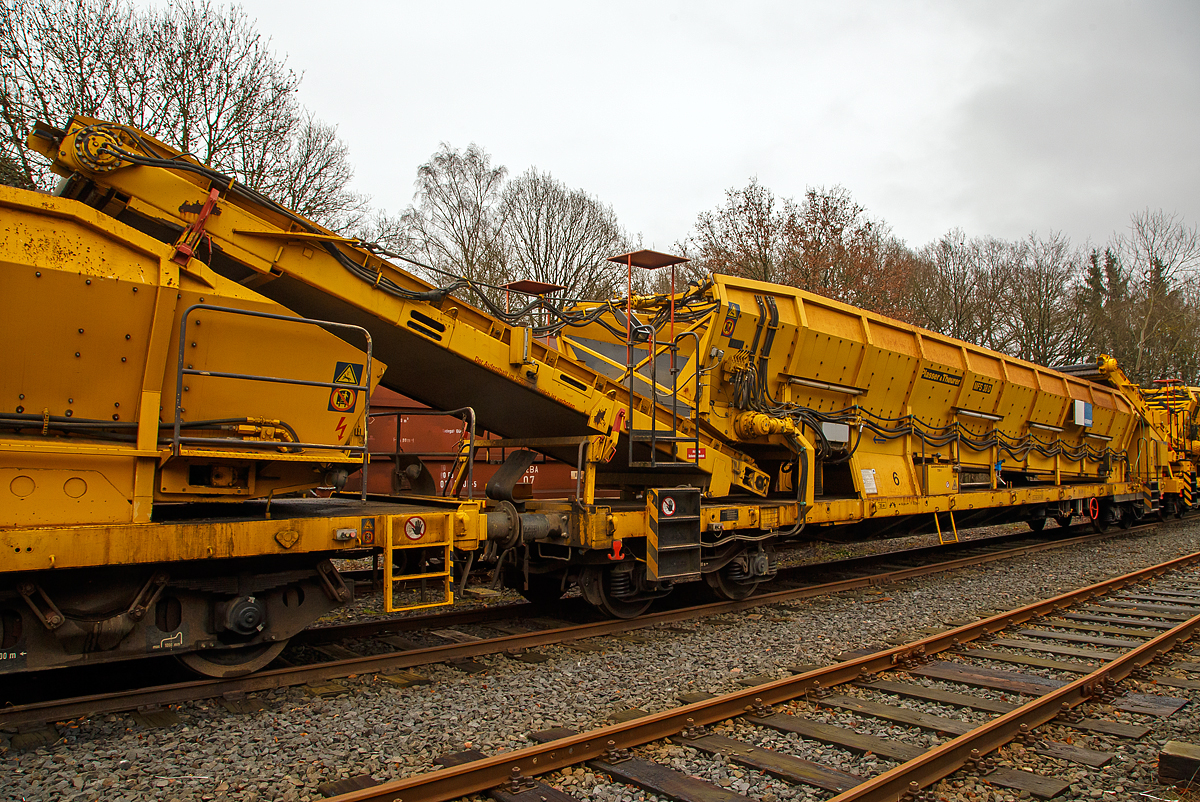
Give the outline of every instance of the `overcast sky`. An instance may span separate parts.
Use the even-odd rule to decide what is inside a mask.
[[[393,214],[411,202],[416,168],[444,142],[460,148],[475,141],[515,175],[533,165],[613,206],[624,228],[662,251],[688,234],[699,212],[719,206],[727,188],[745,186],[752,175],[780,197],[801,197],[808,186],[844,185],[871,215],[889,222],[895,234],[916,248],[954,228],[1011,239],[1058,229],[1077,242],[1103,242],[1138,209],[1163,208],[1199,224],[1200,2],[827,2],[346,2],[247,0],[242,5],[292,68],[303,73],[300,101],[338,129],[356,167],[355,187]]]

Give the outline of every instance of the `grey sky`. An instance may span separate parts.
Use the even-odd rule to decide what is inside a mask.
[[[416,168],[444,141],[459,148],[475,141],[515,175],[533,165],[613,206],[621,223],[648,246],[666,249],[688,233],[698,213],[721,204],[725,189],[744,186],[752,174],[779,196],[800,197],[808,186],[842,185],[913,247],[960,226],[967,234],[1015,238],[1060,229],[1076,242],[1102,242],[1138,209],[1160,207],[1200,224],[1196,136],[1200,113],[1200,5],[1194,2],[1071,2],[683,3],[313,2],[246,0],[243,5],[293,69],[304,73],[300,101],[338,128],[356,167],[355,187],[393,214],[411,202]]]

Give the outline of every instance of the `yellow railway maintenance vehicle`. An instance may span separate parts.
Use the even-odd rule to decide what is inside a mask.
[[[1061,366],[1058,370],[1077,377],[1104,384],[1121,392],[1134,406],[1145,425],[1155,433],[1151,440],[1154,451],[1143,464],[1142,452],[1133,454],[1132,473],[1142,477],[1146,508],[1163,516],[1172,515],[1180,518],[1193,507],[1197,488],[1197,464],[1200,459],[1200,441],[1197,434],[1197,417],[1199,413],[1200,388],[1187,387],[1178,379],[1154,380],[1152,388],[1141,388],[1130,380],[1112,357],[1102,354],[1095,363]]]
[[[539,298],[510,313],[462,278],[437,287],[396,266],[397,254],[331,233],[135,129],[78,117],[62,130],[39,125],[27,140],[64,177],[54,197],[0,187],[0,319],[7,344],[0,369],[0,673],[171,652],[202,673],[231,676],[264,666],[300,628],[352,596],[329,558],[382,552],[388,611],[453,602],[455,559],[482,562],[531,599],[552,601],[576,585],[589,602],[613,616],[634,616],[680,583],[703,580],[722,598],[744,598],[775,572],[775,544],[787,539],[888,537],[985,523],[1090,517],[1101,527],[1183,507],[1183,490],[1161,484],[1179,473],[1179,456],[1135,389],[1094,382],[1010,358],[792,288],[718,275],[677,292],[559,308]],[[439,489],[416,455],[397,463],[397,497],[338,492],[352,471],[368,471],[369,392],[379,384],[441,410],[468,407],[463,416],[503,440],[482,440],[468,425],[452,477]],[[574,464],[579,482],[571,498],[523,499],[520,479],[538,452]],[[475,449],[509,448],[509,457],[478,498],[469,475]],[[644,250],[613,259],[626,271],[672,267],[679,258]]]
[[[1200,388],[1187,386],[1179,379],[1155,380],[1154,387],[1142,391],[1149,417],[1153,417],[1159,430],[1166,432],[1172,453],[1169,476],[1162,481],[1164,514],[1173,514],[1181,518],[1193,504],[1197,494],[1197,466],[1200,462]],[[1101,367],[1109,366],[1102,359]]]

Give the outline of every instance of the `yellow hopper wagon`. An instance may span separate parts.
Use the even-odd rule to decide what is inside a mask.
[[[267,664],[297,631],[353,597],[333,558],[382,556],[388,611],[451,603],[474,564],[536,601],[550,602],[577,586],[586,600],[611,616],[636,616],[679,584],[701,580],[721,598],[743,598],[776,572],[776,546],[791,539],[874,539],[998,522],[1092,519],[1100,528],[1190,506],[1178,450],[1137,389],[1040,367],[789,287],[720,275],[659,295],[627,297],[558,307],[536,295],[510,312],[463,278],[431,284],[404,267],[403,255],[329,231],[135,129],[80,117],[63,129],[38,126],[27,140],[64,178],[54,196],[0,187],[0,321],[8,347],[0,360],[0,673],[169,652],[206,675],[242,674]],[[393,461],[393,496],[350,492],[369,470],[370,391],[381,385],[440,410],[454,410],[466,421],[451,475],[437,482],[416,453]],[[528,499],[521,480],[539,453],[573,464],[577,489],[562,499]],[[614,271],[675,268],[682,258],[643,250],[614,258]],[[504,449],[506,462],[479,492],[471,478],[472,457],[481,448]]]

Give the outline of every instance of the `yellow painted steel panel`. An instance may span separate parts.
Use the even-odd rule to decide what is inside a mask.
[[[956,466],[946,465],[936,465],[926,464],[921,466],[922,488],[926,495],[949,495],[957,493],[959,488],[958,473],[955,469]]]
[[[446,543],[448,533],[458,527],[462,535],[454,540],[463,548],[477,548],[484,523],[477,502],[427,508],[372,504],[360,508],[354,504],[321,502],[322,515],[309,510],[300,516],[291,514],[303,500],[274,501],[272,518],[210,518],[199,520],[136,525],[0,528],[0,571],[21,571],[83,567],[108,564],[141,564],[319,552],[340,552],[377,544],[374,534],[380,532],[384,523],[394,521],[398,532],[415,517],[423,519],[429,535],[411,542],[417,545]],[[370,520],[374,527],[373,538],[364,539],[364,520]],[[339,530],[353,531],[356,537],[344,541],[334,538]]]

